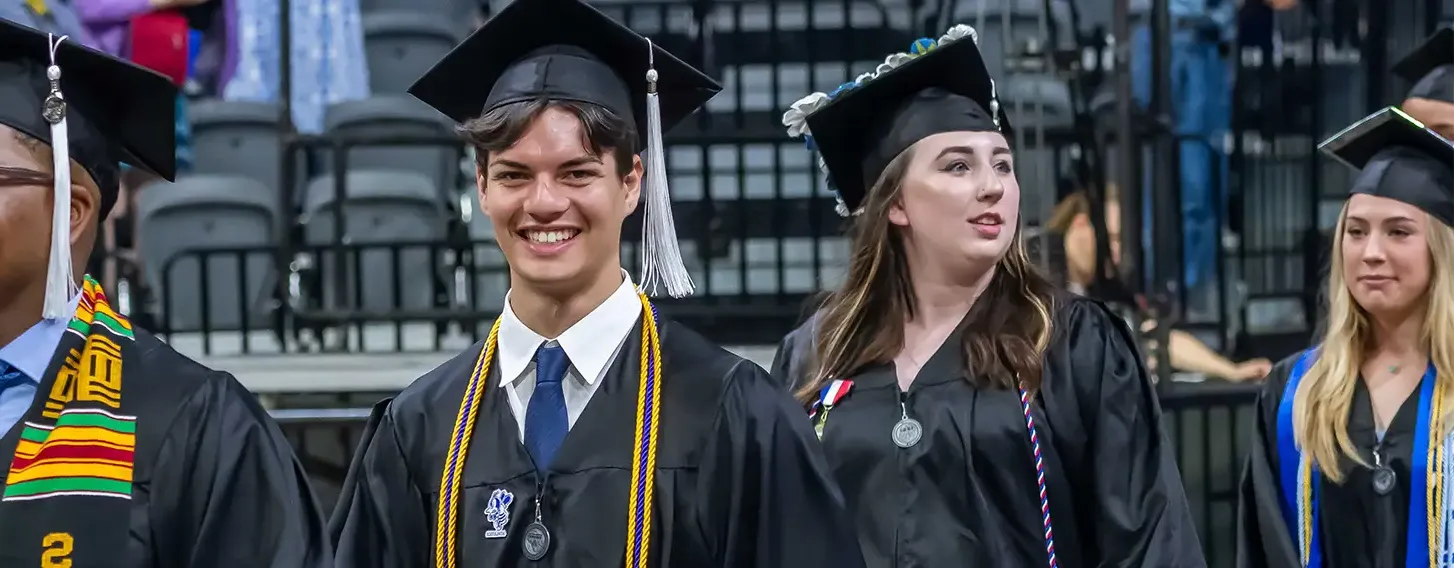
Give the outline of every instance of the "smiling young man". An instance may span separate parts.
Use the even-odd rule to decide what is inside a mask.
[[[674,296],[691,292],[675,246],[659,133],[693,112],[720,89],[714,81],[578,0],[516,0],[416,82],[410,93],[454,119],[478,155],[477,180],[481,209],[490,217],[512,275],[505,308],[488,339],[416,381],[396,398],[377,405],[331,524],[340,568],[513,567],[849,568],[862,566],[853,531],[802,410],[761,369],[663,317],[620,266],[621,223],[645,200],[645,281],[660,280]]]
[[[97,227],[116,202],[120,161],[170,179],[175,168],[174,127],[175,89],[166,78],[66,40],[0,20],[0,436],[0,453],[9,464],[0,495],[0,566],[60,568],[326,568],[332,562],[327,537],[303,471],[283,436],[251,394],[230,376],[187,359],[113,310],[100,286],[88,277],[77,278],[96,241]]]

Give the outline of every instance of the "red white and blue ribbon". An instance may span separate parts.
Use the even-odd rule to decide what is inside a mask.
[[[1032,395],[1021,384],[1019,388],[1020,397],[1033,452],[1044,532],[1044,537],[1048,559],[1048,568],[1058,568],[1053,537],[1053,531],[1046,484],[1045,467],[1041,448],[1038,437],[1031,405]]]
[[[832,382],[821,389],[819,398],[809,413],[809,417],[816,419],[821,411],[824,414],[840,401],[849,393],[853,386],[853,381],[849,380],[833,380]]]

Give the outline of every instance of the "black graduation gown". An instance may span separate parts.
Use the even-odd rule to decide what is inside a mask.
[[[46,515],[80,519],[97,513],[64,497],[0,503],[0,532],[9,544],[0,548],[0,567],[44,566],[82,568],[327,568],[333,563],[323,520],[302,468],[284,436],[252,394],[227,373],[201,366],[146,332],[134,330],[136,358],[123,367],[122,398],[135,414],[136,441],[129,522],[129,537],[126,550],[106,550],[77,535],[66,560],[40,561],[43,537],[56,528],[44,526]],[[44,405],[55,379],[58,362],[53,362],[47,377],[40,383],[33,406]],[[0,440],[0,453],[13,456],[24,425],[19,423]],[[104,525],[108,519],[87,519]]]
[[[812,430],[795,403],[759,367],[712,344],[683,326],[663,320],[660,329],[664,369],[650,565],[677,568],[837,568],[862,566],[851,525],[844,521],[842,496],[833,485]],[[522,533],[533,518],[536,474],[493,364],[463,473],[457,555],[460,566],[483,568],[538,566],[606,568],[623,565],[627,530],[626,518],[639,372],[640,322],[553,459],[542,504],[544,521],[552,535],[551,549],[541,562],[527,561],[521,551]],[[432,566],[438,491],[451,430],[481,346],[477,345],[413,383],[395,399],[377,405],[330,524],[340,568],[420,568]],[[488,498],[498,488],[511,492],[514,503],[506,526],[493,527],[484,515]],[[504,538],[486,538],[485,531],[497,528],[508,532]]]
[[[1047,559],[1033,453],[1018,392],[977,388],[964,379],[959,335],[953,334],[928,361],[905,394],[900,391],[892,364],[872,368],[855,377],[851,391],[828,415],[823,434],[824,449],[858,529],[859,541],[868,567],[935,568],[949,566],[1046,567]],[[1172,451],[1160,425],[1160,408],[1126,324],[1097,301],[1069,297],[1059,314],[1057,338],[1046,355],[1044,386],[1032,406],[1043,452],[1058,564],[1066,568],[1114,566],[1172,568],[1205,566]],[[902,450],[893,443],[890,430],[901,417],[901,393],[910,415],[922,423],[924,434],[919,444]],[[803,371],[785,362],[803,360],[789,355],[775,364],[781,381],[798,382]],[[787,350],[801,353],[810,334],[793,337]]]
[[[1334,484],[1319,475],[1321,493],[1317,520],[1324,568],[1391,568],[1404,566],[1412,476],[1411,468],[1419,398],[1417,388],[1396,412],[1384,437],[1384,458],[1397,475],[1397,484],[1388,496],[1378,496],[1372,489],[1372,470],[1347,459],[1342,460],[1343,484]],[[1277,431],[1277,415],[1284,391],[1299,354],[1276,364],[1267,378],[1258,402],[1258,418],[1239,490],[1238,566],[1248,568],[1295,568],[1301,566],[1294,540],[1295,530],[1287,527],[1282,514]],[[1366,462],[1373,463],[1372,450],[1377,440],[1369,392],[1360,377],[1356,382],[1349,418],[1349,436]]]

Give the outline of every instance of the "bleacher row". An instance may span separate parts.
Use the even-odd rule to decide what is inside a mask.
[[[449,138],[453,125],[403,92],[415,79],[463,38],[471,6],[458,0],[371,0],[364,3],[363,31],[373,97],[329,106],[322,139],[306,145],[287,133],[280,105],[203,99],[192,104],[194,171],[172,184],[158,183],[141,189],[138,200],[139,254],[155,303],[166,307],[168,330],[213,329],[237,329],[247,315],[249,327],[265,327],[278,278],[286,278],[272,257],[281,239],[296,238],[293,249],[335,242],[341,215],[347,246],[444,241],[454,229],[473,240],[475,274],[459,274],[455,253],[418,248],[395,254],[382,248],[361,253],[356,267],[361,290],[321,286],[323,305],[376,310],[428,308],[471,289],[485,308],[501,299],[506,285],[488,221],[473,211],[473,167],[459,144],[356,147],[348,151],[343,169],[329,139]],[[844,2],[720,2],[706,18],[694,18],[688,2],[603,2],[601,8],[721,79],[725,89],[698,118],[669,135],[671,180],[685,252],[704,295],[805,294],[834,283],[847,247],[836,235],[840,226],[807,152],[785,138],[777,121],[784,105],[811,90],[827,90],[877,63],[885,54],[906,48],[913,38],[901,11],[876,2],[852,0]],[[241,264],[235,254],[207,258],[205,271],[188,249],[254,249]],[[332,274],[339,259],[325,255],[304,262]],[[1015,17],[1038,26],[1038,7],[1028,7]],[[335,194],[335,177],[344,171],[344,196]],[[1067,121],[1069,101],[1050,104]],[[710,37],[698,34],[704,25],[714,28]]]
[[[139,194],[139,253],[151,291],[152,309],[164,308],[166,330],[235,330],[246,320],[251,329],[266,327],[278,302],[298,302],[297,297],[275,298],[280,279],[296,280],[300,265],[330,276],[343,272],[344,286],[319,285],[310,300],[328,308],[381,311],[467,304],[483,310],[498,306],[507,285],[488,220],[474,211],[473,167],[460,144],[370,146],[350,149],[341,169],[330,139],[448,139],[453,125],[403,92],[420,74],[465,36],[474,6],[467,0],[365,0],[363,24],[372,98],[336,103],[326,110],[324,136],[307,144],[286,132],[282,108],[270,104],[205,100],[192,105],[195,170],[175,183],[145,187]],[[804,295],[835,283],[847,252],[827,192],[803,147],[785,137],[778,122],[783,107],[811,90],[829,90],[910,44],[925,20],[901,0],[723,0],[703,6],[683,0],[607,0],[596,5],[721,80],[725,89],[699,114],[668,135],[668,163],[684,255],[704,297]],[[1048,26],[1065,24],[1062,1],[1047,19],[1040,0],[956,2],[953,13],[935,20],[978,23],[980,42],[1017,127],[1017,170],[1026,191],[1022,208],[1032,224],[1046,209],[1069,156],[1039,134],[1068,130],[1072,120],[1070,92],[1061,77],[1007,65],[1006,56],[1046,37]],[[467,240],[468,246],[365,250],[355,259],[316,254],[341,238],[346,247]],[[1078,4],[1081,28],[1109,25],[1110,0]],[[201,248],[252,248],[244,264],[234,255],[212,256],[204,269],[184,251]],[[1270,180],[1266,191],[1244,182],[1245,200],[1288,196],[1284,180]],[[274,252],[289,238],[294,257],[277,263]],[[1345,90],[1356,84],[1340,72],[1323,72]],[[630,229],[622,260],[632,263]],[[339,171],[345,180],[342,198],[334,192]],[[1323,105],[1339,115],[1356,105]],[[293,296],[309,294],[307,285],[290,286]]]

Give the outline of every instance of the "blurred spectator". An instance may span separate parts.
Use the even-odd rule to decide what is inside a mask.
[[[208,42],[202,28],[214,29],[212,41],[222,44],[228,42],[224,26],[211,26],[213,20],[226,18],[227,11],[213,9],[228,0],[69,0],[94,40],[96,48],[124,59],[133,59],[132,36],[135,26],[156,25],[154,21],[142,17],[156,12],[174,12],[184,27],[174,31],[186,34],[187,44],[174,56],[187,58],[187,72],[195,71],[193,60],[200,49],[190,49],[195,44]],[[140,271],[129,270],[117,264],[117,259],[134,259],[136,218],[130,213],[136,190],[156,178],[143,172],[124,167],[117,207],[102,226],[102,246],[96,248],[96,255],[107,255],[92,261],[102,260],[98,273],[104,284],[117,290],[116,280],[128,274],[135,280]],[[190,126],[185,95],[179,95],[176,102],[177,110],[174,125],[176,129],[178,170],[184,172],[190,168]]]
[[[68,36],[69,40],[95,47],[95,43],[86,30],[70,4],[70,0],[0,0],[0,19],[11,21],[58,36]]]
[[[1064,198],[1056,207],[1047,225],[1051,232],[1063,238],[1066,264],[1067,288],[1074,293],[1085,295],[1095,278],[1096,235],[1089,217],[1089,201],[1082,191]],[[1271,370],[1271,362],[1265,359],[1257,359],[1236,363],[1217,353],[1193,335],[1182,330],[1173,329],[1169,333],[1169,354],[1172,367],[1178,371],[1197,373],[1212,377],[1235,381],[1260,380]],[[1120,211],[1116,189],[1111,186],[1105,197],[1105,226],[1112,263],[1118,263],[1120,258]],[[1157,324],[1153,319],[1142,323],[1142,332],[1150,331]],[[1154,360],[1148,360],[1148,365],[1154,365]]]
[[[1170,37],[1169,68],[1161,71],[1170,75],[1170,104],[1175,134],[1179,137],[1180,187],[1183,235],[1184,283],[1189,293],[1189,310],[1195,313],[1216,313],[1216,261],[1221,247],[1222,221],[1226,216],[1229,178],[1225,141],[1230,131],[1233,68],[1229,56],[1237,42],[1238,11],[1244,0],[1169,0]],[[1153,88],[1150,18],[1151,0],[1130,0],[1133,17],[1133,54],[1131,69],[1135,99],[1142,105],[1149,105]],[[1297,0],[1245,0],[1262,4],[1277,11],[1297,7]],[[1151,243],[1150,199],[1145,214],[1143,243]],[[1148,168],[1144,186],[1155,191],[1171,191],[1153,186]]]
[[[290,2],[292,119],[298,132],[317,133],[322,132],[324,113],[327,105],[369,97],[369,79],[358,0],[295,0]],[[231,100],[279,102],[281,41],[280,20],[281,0],[237,0],[238,53],[236,72],[222,90],[224,98]]]
[[[1169,68],[1160,71],[1170,77],[1170,104],[1175,134],[1179,137],[1180,187],[1183,235],[1184,283],[1189,292],[1189,309],[1196,311],[1216,311],[1210,300],[1216,288],[1216,264],[1221,232],[1220,222],[1226,209],[1227,156],[1221,147],[1230,128],[1232,69],[1226,54],[1235,40],[1236,0],[1170,0]],[[1132,39],[1134,56],[1131,67],[1134,95],[1140,104],[1149,106],[1153,89],[1152,44],[1150,24],[1151,0],[1131,0],[1131,9],[1136,18]],[[1144,243],[1151,243],[1150,200],[1147,201]],[[1174,188],[1155,187],[1147,170],[1144,188],[1164,193]]]

